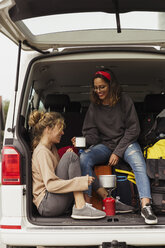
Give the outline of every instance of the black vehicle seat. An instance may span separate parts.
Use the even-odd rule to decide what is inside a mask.
[[[64,94],[48,94],[45,99],[44,105],[47,110],[48,111],[52,111],[61,112],[61,113],[65,112],[68,107],[70,104],[70,99],[68,95]]]
[[[144,103],[142,102],[134,102],[135,110],[136,108],[137,113],[139,113],[143,112],[144,108]]]
[[[82,136],[82,128],[85,115],[84,113],[81,113],[81,104],[78,102],[71,102],[71,104],[69,108],[69,112],[68,110],[64,115],[66,126],[65,131],[64,129],[64,134],[61,140],[62,146],[72,145],[71,139],[75,136],[78,137]]]
[[[165,94],[149,94],[148,96],[147,94],[144,100],[144,111],[147,113],[152,113],[156,115],[160,112],[165,108]]]
[[[79,112],[80,114],[81,110],[81,103],[76,101],[71,101],[69,105],[67,107],[67,111],[65,112]]]
[[[147,132],[148,134],[148,132],[151,128],[152,127],[156,117],[165,107],[165,94],[149,94],[148,96],[147,94],[144,100],[144,112],[142,113],[142,117],[140,122],[141,128],[141,133],[139,139],[139,143],[140,143],[142,147],[144,147],[146,142],[144,137]]]
[[[140,127],[143,122],[144,116],[145,116],[144,111],[144,102],[135,102],[134,104],[138,117],[140,125]]]
[[[84,114],[81,113],[81,104],[78,102],[70,102],[70,99],[68,95],[62,94],[55,95],[55,94],[47,95],[47,96],[45,100],[45,104],[44,105],[46,109],[50,111],[54,111],[61,112],[62,115],[64,116],[66,127],[64,130],[64,135],[62,136],[60,144],[57,145],[58,149],[59,148],[67,146],[72,145],[71,138],[75,136],[82,136],[82,127],[84,119]]]

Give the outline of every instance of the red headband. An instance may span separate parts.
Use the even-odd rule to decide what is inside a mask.
[[[111,76],[110,73],[103,71],[97,71],[95,74],[95,75],[100,74],[98,75],[102,75],[110,81],[111,80]]]

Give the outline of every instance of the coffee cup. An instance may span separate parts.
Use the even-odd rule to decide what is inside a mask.
[[[86,146],[86,138],[84,137],[76,137],[75,140],[75,146],[78,148],[85,148]]]

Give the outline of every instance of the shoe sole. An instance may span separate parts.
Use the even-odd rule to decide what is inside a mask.
[[[75,215],[71,215],[72,218],[77,219],[99,219],[107,217],[105,216],[92,217],[90,216],[81,216]]]
[[[146,219],[144,215],[143,214],[142,212],[141,215],[144,219],[146,224],[157,224],[158,222],[157,218],[156,220],[150,220]]]
[[[115,213],[131,213],[135,211],[133,210],[123,210],[119,211],[121,210],[116,210]]]

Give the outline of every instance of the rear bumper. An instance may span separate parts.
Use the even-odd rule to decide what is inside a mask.
[[[165,245],[165,226],[148,226],[143,226],[133,227],[115,227],[115,228],[96,226],[98,227],[72,227],[62,227],[58,228],[52,227],[39,227],[35,226],[27,228],[22,228],[18,230],[13,230],[1,229],[1,239],[4,244],[13,245],[17,245],[24,246],[22,245],[31,246],[37,245],[46,246],[98,246],[105,242],[112,242],[113,240],[117,240],[120,242],[125,242],[129,245],[134,245],[139,246],[144,245],[148,246]]]

